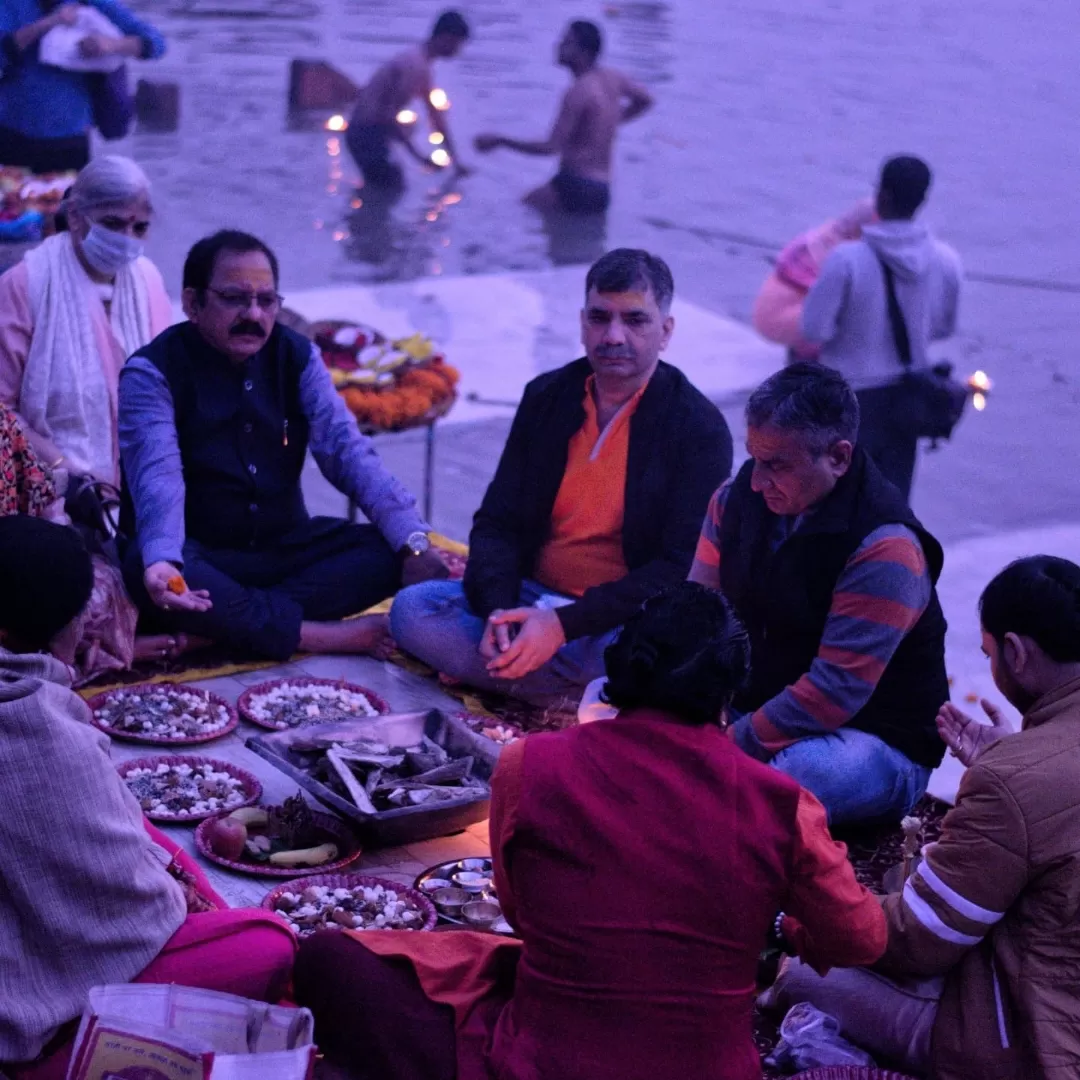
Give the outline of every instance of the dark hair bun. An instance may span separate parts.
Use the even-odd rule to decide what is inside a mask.
[[[721,594],[696,583],[684,582],[647,601],[640,611],[629,619],[605,654],[607,676],[604,697],[620,709],[647,707],[671,713],[685,720],[700,723],[715,722],[745,681],[749,668],[749,645],[746,632]]]

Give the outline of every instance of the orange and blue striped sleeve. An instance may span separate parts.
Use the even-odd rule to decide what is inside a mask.
[[[750,752],[766,758],[804,738],[830,733],[849,722],[868,701],[898,646],[922,615],[931,600],[932,584],[924,553],[915,534],[906,526],[890,523],[871,532],[847,562],[837,582],[817,655],[806,674],[741,722],[745,729],[735,734],[738,742],[754,744]]]
[[[728,481],[715,492],[710,501],[706,512],[688,579],[716,590],[720,590],[720,533],[725,505],[731,481]]]

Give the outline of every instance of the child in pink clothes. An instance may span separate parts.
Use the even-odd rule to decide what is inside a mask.
[[[752,316],[753,325],[763,337],[788,347],[798,358],[809,359],[815,358],[819,349],[801,338],[800,319],[805,297],[815,282],[826,258],[839,243],[859,239],[863,226],[875,219],[873,203],[869,199],[861,201],[844,214],[798,236],[783,249],[772,272],[764,282],[753,307]]]

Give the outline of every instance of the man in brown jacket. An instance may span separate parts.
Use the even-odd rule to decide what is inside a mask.
[[[990,583],[979,602],[984,646],[997,687],[1023,714],[1022,730],[1014,735],[996,707],[982,702],[991,724],[981,724],[947,703],[937,721],[942,738],[968,768],[938,842],[925,848],[923,860],[900,893],[882,900],[889,928],[888,948],[873,970],[832,971],[824,980],[802,965],[791,963],[768,996],[776,1006],[807,999],[839,1019],[846,1036],[883,1058],[942,1080],[1070,1080],[1080,1073],[1080,567],[1064,559],[1036,555],[1011,564]]]

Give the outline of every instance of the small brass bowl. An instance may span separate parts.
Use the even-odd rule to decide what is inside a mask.
[[[463,889],[449,887],[436,890],[432,895],[432,899],[436,906],[442,913],[454,917],[460,916],[463,906],[471,900],[471,895]]]
[[[461,907],[461,912],[466,921],[475,926],[482,928],[488,928],[501,917],[501,909],[499,905],[492,901],[481,900],[468,902]]]

